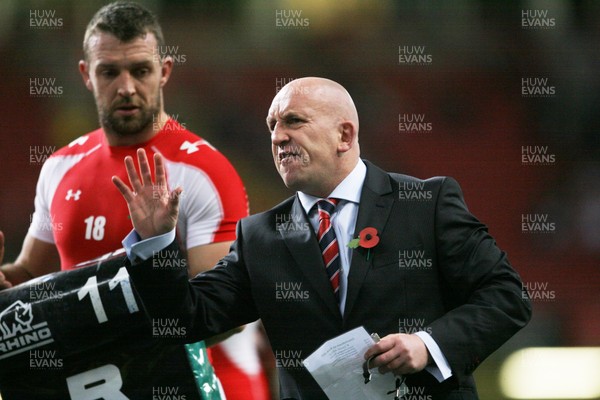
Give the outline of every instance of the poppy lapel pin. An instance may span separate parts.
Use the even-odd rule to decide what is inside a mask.
[[[349,242],[347,246],[354,249],[360,247],[367,249],[367,262],[370,258],[371,247],[372,248],[378,244],[380,239],[378,233],[376,229],[372,227],[366,227],[359,232],[358,238],[353,239]]]

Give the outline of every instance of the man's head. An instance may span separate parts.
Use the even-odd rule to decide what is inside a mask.
[[[86,29],[83,46],[85,59],[80,61],[79,68],[87,88],[93,92],[97,106],[100,122],[106,133],[118,144],[134,144],[149,139],[156,131],[154,122],[161,121],[163,112],[162,88],[168,80],[172,69],[172,60],[168,57],[161,58],[159,49],[164,43],[162,31],[154,15],[138,4],[127,2],[117,2],[106,5],[95,14]]]
[[[109,4],[103,7],[93,16],[88,25],[84,36],[83,47],[85,60],[89,60],[89,42],[91,37],[95,34],[102,32],[111,34],[122,42],[129,42],[138,37],[143,37],[148,33],[153,34],[159,48],[164,45],[164,39],[161,27],[155,15],[140,5],[132,2],[117,1]]]
[[[353,100],[345,89],[337,83],[327,79],[310,77],[294,80],[283,87],[274,98],[267,117],[267,124],[271,135],[272,149],[275,165],[286,186],[291,189],[320,197],[326,197],[352,170],[357,164],[360,153],[358,141],[358,131],[359,127],[358,116]]]

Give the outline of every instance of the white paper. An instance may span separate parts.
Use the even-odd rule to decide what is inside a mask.
[[[364,354],[375,342],[362,326],[327,341],[302,362],[314,378],[330,400],[365,399],[388,400],[394,397],[386,393],[395,389],[396,378],[391,372],[383,375],[375,369],[371,370],[372,376],[371,381],[365,385],[363,374]]]

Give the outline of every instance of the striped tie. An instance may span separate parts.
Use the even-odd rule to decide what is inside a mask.
[[[339,248],[334,229],[331,223],[330,217],[339,201],[338,199],[324,199],[317,202],[319,217],[319,222],[318,239],[327,273],[336,298],[339,304],[339,288],[341,264],[339,252]]]

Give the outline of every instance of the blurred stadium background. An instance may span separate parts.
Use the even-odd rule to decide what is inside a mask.
[[[482,399],[505,399],[512,391],[501,387],[502,366],[508,355],[524,347],[600,347],[600,44],[600,1],[451,1],[441,2],[362,0],[333,1],[215,0],[141,1],[160,16],[168,48],[177,65],[165,90],[166,111],[178,121],[216,146],[233,162],[247,186],[252,214],[267,209],[290,195],[273,167],[265,117],[273,96],[285,82],[303,76],[323,76],[338,81],[348,89],[360,110],[362,155],[387,169],[420,177],[451,175],[461,183],[469,208],[486,224],[521,275],[534,299],[534,317],[531,324],[480,366],[475,374]],[[7,236],[5,261],[16,258],[29,223],[40,162],[55,150],[99,126],[92,96],[84,87],[77,69],[85,25],[105,0],[1,0],[0,5],[0,131],[0,228]],[[577,393],[571,374],[593,373],[591,381],[600,381],[597,351],[595,367],[584,367],[569,356],[552,374],[544,372],[554,395],[568,399],[568,393]],[[522,355],[520,365],[534,369],[541,357]],[[31,93],[33,87],[45,86],[52,94],[39,96]],[[416,129],[405,129],[410,120],[424,123]],[[422,55],[417,62],[406,61],[409,54]],[[545,222],[532,231],[527,222]],[[600,390],[592,393],[591,398],[600,398]]]

